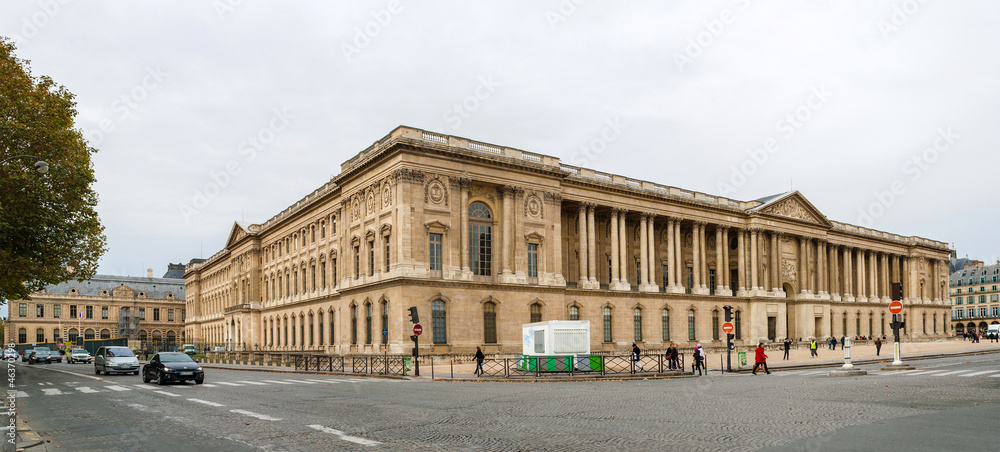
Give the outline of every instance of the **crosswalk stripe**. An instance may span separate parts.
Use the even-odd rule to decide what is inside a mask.
[[[830,372],[828,370],[824,370],[822,371],[816,371],[804,373],[802,375],[804,376],[820,374],[826,373]]]
[[[325,383],[338,384],[342,382],[338,380],[321,380],[313,379],[309,379],[305,381],[311,381],[319,383]]]
[[[232,386],[244,386],[244,385],[236,383],[223,382],[219,382],[217,383],[221,385]]]
[[[252,381],[239,381],[239,383],[243,383],[253,385],[268,385],[265,383],[258,382]]]
[[[131,389],[123,387],[124,386],[111,385],[113,386],[105,386],[105,388],[115,391],[130,391]]]
[[[1000,378],[1000,374],[996,374],[998,375],[993,375],[989,378]]]
[[[886,375],[902,375],[921,371],[918,369],[912,369],[914,370],[895,371],[891,371],[886,373]]]
[[[19,391],[15,390],[16,391],[8,391],[8,395],[12,394],[17,398],[25,398],[30,397],[27,393],[23,391]]]
[[[156,390],[158,391],[154,391],[154,392],[166,395],[175,397],[179,397],[181,395],[172,393],[166,391],[162,391]]]
[[[185,384],[186,383],[182,383],[180,384],[175,386],[171,386],[175,388],[189,389],[192,387]]]
[[[63,394],[61,390],[56,388],[43,388],[42,390],[45,394],[46,395],[59,395]]]
[[[956,370],[958,371],[953,371],[942,373],[935,376],[944,376],[949,375],[966,372],[966,370]]]
[[[187,400],[207,405],[218,407],[223,407],[224,405],[217,403],[199,399],[191,398]]]
[[[294,384],[288,382],[272,380],[262,380],[262,381],[270,383],[281,384],[285,385]]]
[[[782,371],[775,373],[775,375],[782,376],[784,376],[797,375],[802,373],[802,371]]]
[[[100,391],[93,389],[89,387],[78,387],[76,388],[79,392],[84,393],[96,393],[100,392]]]
[[[151,390],[155,388],[156,387],[145,385],[147,384],[142,384],[144,385],[133,385],[138,388],[143,389]]]
[[[300,383],[313,385],[311,384],[317,384],[314,382],[302,380],[283,380],[285,381],[295,383]]]
[[[216,385],[205,383],[206,384],[202,384],[202,386],[207,387],[216,387]]]
[[[942,372],[944,371],[940,370],[932,370],[930,371],[926,371],[916,372],[908,374],[908,375],[912,376],[919,375],[929,375]]]
[[[990,370],[975,372],[959,375],[961,377],[968,377],[986,374],[989,373],[996,372],[995,368],[994,370]]]
[[[247,415],[248,416],[263,420],[278,421],[282,420],[282,419],[269,416],[248,411],[242,410],[230,410],[230,412]]]

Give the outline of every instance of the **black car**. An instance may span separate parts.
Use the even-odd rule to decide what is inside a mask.
[[[185,353],[175,352],[161,352],[154,355],[147,364],[142,367],[143,382],[147,383],[154,380],[161,385],[171,381],[177,381],[182,382],[191,380],[198,384],[204,383],[204,373],[200,365]]]

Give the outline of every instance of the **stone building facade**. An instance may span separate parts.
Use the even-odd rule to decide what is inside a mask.
[[[948,325],[947,285],[949,249],[946,243],[873,230],[829,220],[798,191],[748,201],[728,199],[564,164],[557,158],[402,126],[346,162],[331,181],[262,224],[234,224],[225,247],[206,261],[187,266],[188,337],[260,350],[300,350],[336,353],[404,353],[412,346],[408,307],[417,306],[424,330],[420,343],[423,353],[467,353],[482,345],[488,352],[520,352],[522,324],[542,320],[590,320],[593,349],[625,349],[635,342],[644,348],[659,348],[670,342],[720,344],[726,339],[720,328],[725,304],[734,307],[737,342],[848,335],[888,335],[890,283],[903,283],[907,318],[925,321],[907,326],[910,339],[944,336]]]
[[[185,316],[185,281],[179,277],[184,264],[171,264],[165,278],[153,278],[151,269],[147,271],[147,277],[96,275],[91,279],[82,281],[69,281],[48,286],[31,296],[31,300],[10,300],[8,306],[8,320],[6,324],[6,337],[17,344],[54,343],[67,339],[71,341],[81,335],[86,339],[123,337],[118,325],[123,308],[139,319],[138,339],[145,341],[152,340],[159,342],[166,340],[183,341]]]
[[[985,265],[980,260],[966,267],[956,271],[950,275],[949,281],[951,296],[950,301],[952,310],[951,317],[953,330],[957,335],[972,331],[984,332],[993,324],[1000,324],[1000,273],[1000,262],[993,265]]]

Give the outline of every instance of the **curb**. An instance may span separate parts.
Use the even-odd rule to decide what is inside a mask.
[[[15,450],[18,451],[33,451],[48,450],[47,441],[43,440],[38,434],[34,432],[28,424],[25,423],[18,427],[17,426]]]

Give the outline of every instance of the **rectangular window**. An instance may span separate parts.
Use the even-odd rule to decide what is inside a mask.
[[[960,287],[958,290],[957,288],[956,294],[962,294],[962,290]]]
[[[19,317],[27,317],[27,304],[25,303],[19,303]]]
[[[538,270],[538,244],[528,244],[527,257],[528,260],[527,265],[528,277],[536,280],[528,282],[537,282]]]
[[[433,272],[440,272],[442,269],[442,234],[432,233],[429,236],[429,270]],[[440,273],[433,275],[439,277],[441,277]]]
[[[327,285],[327,280],[326,263],[325,261],[320,263],[321,283],[321,287],[326,289]]]
[[[354,246],[354,278],[356,279],[360,277],[360,245]]]
[[[432,301],[432,316],[433,338],[433,342],[436,344],[443,344],[447,343],[446,326],[446,314],[444,302],[440,300]]]
[[[471,231],[469,236],[470,244],[469,250],[470,254],[470,266],[474,275],[488,277],[492,275],[492,247],[491,226],[478,224],[471,224],[469,227]]]
[[[36,318],[40,318],[44,317],[44,305],[40,304],[36,304]]]
[[[368,258],[369,259],[368,266],[368,276],[374,276],[375,260],[374,262],[375,251],[374,247],[375,243],[374,240],[368,242],[369,253]]]
[[[36,331],[36,342],[40,343],[44,343],[45,341],[44,332],[45,331],[40,329]]]
[[[741,326],[741,311],[734,311],[734,335],[736,339],[742,339]]]
[[[61,305],[57,304],[53,306],[53,314],[54,318],[61,318]]]
[[[642,265],[641,260],[637,259],[636,259],[635,263],[636,273],[636,280],[637,284],[642,281],[641,269]]]
[[[687,274],[685,290],[685,294],[692,294],[692,288],[694,283],[693,274],[693,267],[687,267]]]
[[[603,320],[602,324],[603,328],[603,342],[612,342],[612,325],[611,308],[606,306],[603,310]]]
[[[107,320],[109,318],[108,307],[106,306],[102,306],[101,309],[101,317],[103,320]]]
[[[979,303],[984,303],[988,300],[987,299],[986,295],[980,295],[979,298]]]
[[[389,273],[390,269],[390,243],[391,243],[389,235],[384,235],[384,271]]]
[[[154,308],[152,309],[153,315],[153,321],[159,321],[160,319],[160,309],[158,308]]]
[[[666,308],[661,311],[662,336],[662,340],[669,343],[670,339],[669,311]]]
[[[174,310],[172,309],[168,309],[167,312],[167,321],[172,322],[174,321]]]
[[[715,269],[709,269],[709,285],[710,295],[715,295],[716,281],[716,273]]]
[[[963,297],[956,297],[955,300],[955,304],[958,305],[962,305],[963,303]]]
[[[145,308],[140,307],[139,310],[139,319],[142,320],[146,320],[145,309]]]
[[[93,306],[86,306],[86,318],[89,319],[93,319]]]
[[[181,309],[180,312],[180,320],[181,322],[185,322],[186,318],[186,311],[185,309]]]
[[[23,343],[27,342],[27,335],[26,330],[22,329],[20,329],[18,333],[18,341],[19,343]]]
[[[337,270],[338,269],[337,264],[337,259],[336,258],[332,259],[331,259],[332,281],[333,285],[336,286],[337,282],[338,275]]]
[[[643,340],[642,329],[642,310],[638,308],[635,308],[633,317],[634,327],[634,340],[638,342]]]
[[[668,265],[662,263],[661,268],[661,276],[664,288],[668,285],[669,281],[669,270]]]

